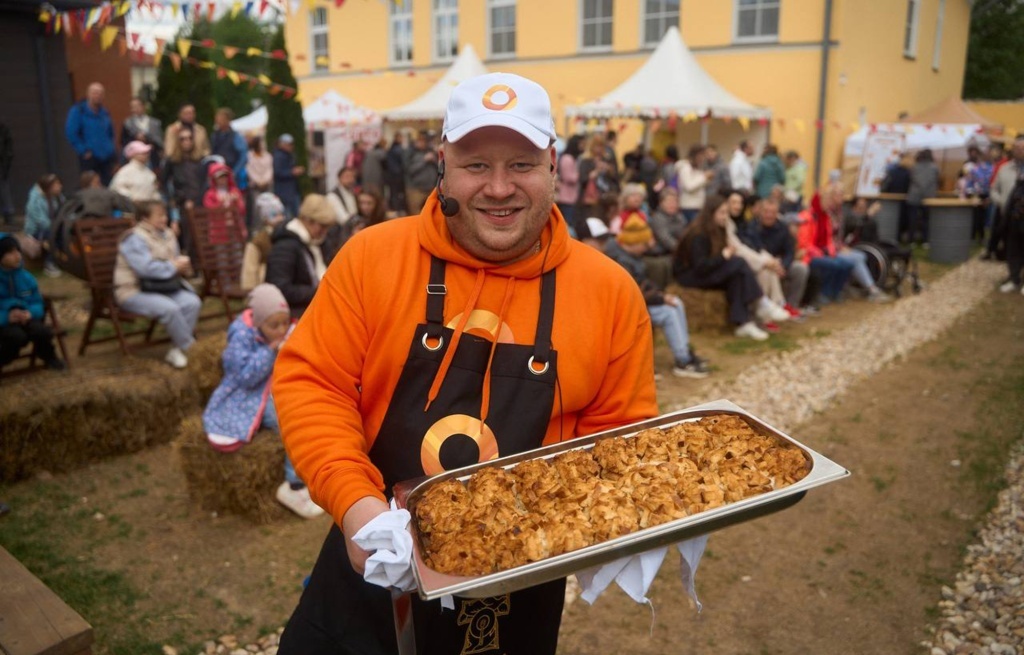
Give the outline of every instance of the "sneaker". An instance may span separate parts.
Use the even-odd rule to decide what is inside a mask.
[[[757,310],[757,317],[763,322],[783,322],[790,320],[790,314],[780,306],[773,303],[762,303]]]
[[[277,500],[287,508],[299,516],[305,518],[314,518],[323,514],[324,510],[314,503],[310,497],[307,486],[299,489],[292,489],[290,483],[285,481],[278,487],[275,495]]]
[[[62,271],[54,264],[50,262],[46,262],[43,269],[45,276],[53,278],[59,277],[62,275]]]
[[[1018,286],[1014,282],[1010,281],[1006,281],[999,287],[999,291],[1003,293],[1012,293],[1018,290]]]
[[[690,360],[697,362],[706,367],[710,366],[710,360],[703,357],[697,355],[692,346],[689,346],[688,349]]]
[[[699,379],[705,378],[710,374],[706,366],[701,362],[695,359],[691,359],[690,361],[684,364],[676,363],[671,372],[677,377],[681,377]]]
[[[773,334],[779,332],[780,329],[777,323],[770,321],[768,321],[761,324],[761,329],[769,333]]]
[[[164,360],[173,367],[178,369],[182,369],[186,367],[188,363],[188,359],[184,352],[176,347],[172,347],[167,353]]]
[[[869,291],[867,299],[871,302],[878,303],[887,303],[892,301],[892,297],[888,294],[882,291],[878,287],[874,287]]]
[[[65,362],[56,357],[54,357],[44,363],[46,368],[53,371],[64,371],[67,367]]]
[[[782,308],[789,313],[790,317],[794,319],[802,318],[803,314],[800,310],[787,303]]]
[[[757,341],[763,341],[769,339],[769,334],[760,328],[751,320],[735,329],[734,335],[738,337],[743,337],[750,338]]]
[[[800,308],[802,316],[807,317],[814,317],[818,316],[822,312],[818,308],[813,305],[807,305]]]

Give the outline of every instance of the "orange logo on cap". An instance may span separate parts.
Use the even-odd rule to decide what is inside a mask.
[[[498,111],[513,109],[516,105],[517,101],[517,96],[513,89],[506,85],[500,84],[493,86],[486,91],[482,99],[482,103],[485,108]]]

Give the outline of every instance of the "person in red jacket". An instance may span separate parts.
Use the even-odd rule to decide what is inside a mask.
[[[556,154],[549,96],[539,84],[513,74],[495,73],[468,79],[452,90],[437,156],[437,184],[419,215],[388,221],[357,232],[332,261],[311,302],[276,362],[273,392],[287,452],[315,501],[335,518],[300,604],[282,634],[279,655],[378,654],[398,652],[391,592],[362,579],[369,555],[351,539],[366,524],[387,512],[394,484],[632,423],[656,415],[651,321],[638,286],[624,269],[598,251],[572,239],[554,200]],[[459,653],[470,643],[473,653],[554,655],[566,586],[563,578],[491,599],[455,598],[454,612],[411,596],[417,653]]]
[[[222,208],[227,209],[234,209],[239,216],[245,216],[246,207],[244,196],[237,186],[231,168],[224,164],[214,163],[208,172],[208,188],[203,197],[203,207],[210,209]]]
[[[818,303],[836,301],[852,273],[854,265],[851,261],[836,257],[837,251],[834,243],[831,218],[822,205],[820,193],[815,192],[809,207],[799,214],[798,222],[797,251],[803,255],[803,261],[809,265],[812,275],[819,277],[821,294]]]

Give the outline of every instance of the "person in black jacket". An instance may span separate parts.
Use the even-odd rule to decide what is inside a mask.
[[[904,153],[899,161],[888,169],[880,187],[881,193],[907,194],[910,188],[911,180],[911,168],[913,164],[913,156],[909,153]],[[900,239],[909,233],[909,210],[905,200],[901,202],[898,222]]]
[[[271,237],[272,245],[267,261],[266,281],[278,287],[288,302],[293,318],[299,318],[311,302],[319,284],[335,252],[325,241],[328,231],[336,224],[335,215],[326,198],[319,194],[310,194],[302,201],[297,217],[277,229]]]
[[[807,307],[808,303],[803,302],[804,297],[816,298],[818,285],[816,280],[812,281],[809,266],[796,256],[796,240],[789,226],[779,220],[780,207],[776,200],[769,198],[761,201],[761,208],[754,228],[762,248],[780,261],[785,271],[785,275],[782,280],[783,287],[786,294],[786,309]],[[807,294],[808,286],[812,287],[812,294]]]
[[[684,232],[674,257],[673,268],[675,278],[682,286],[707,289],[724,289],[729,306],[729,319],[736,326],[735,336],[748,337],[761,342],[770,336],[753,321],[750,308],[755,303],[764,302],[765,298],[754,273],[748,264],[735,254],[735,248],[727,244],[726,226],[730,218],[728,200],[718,194],[706,199],[703,207]]]

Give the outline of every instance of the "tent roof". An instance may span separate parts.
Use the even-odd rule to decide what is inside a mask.
[[[477,55],[472,45],[466,44],[440,80],[421,96],[406,104],[380,112],[385,119],[391,121],[440,119],[444,117],[450,95],[454,86],[467,79],[489,73]]]
[[[952,95],[937,104],[909,117],[906,123],[931,124],[976,125],[980,125],[987,129],[998,129],[1002,126],[982,116],[969,107],[957,95]]]
[[[231,127],[236,131],[242,133],[257,131],[264,129],[268,121],[268,111],[266,106],[261,106],[249,114],[238,118],[231,121]]]
[[[894,124],[877,124],[873,128],[880,132],[893,132],[905,135],[905,151],[916,151],[926,148],[938,151],[956,149],[965,149],[972,144],[983,148],[990,142],[983,125],[977,124],[924,124],[896,123]],[[861,157],[871,129],[869,126],[862,126],[859,130],[850,134],[846,139],[844,147],[844,157]]]
[[[357,105],[352,101],[336,91],[330,89],[303,109],[303,117],[308,130],[340,125],[354,125],[380,123],[379,118],[372,110]],[[268,121],[267,107],[263,106],[247,115],[231,121],[232,128],[239,132],[250,132],[264,129]]]
[[[684,42],[677,28],[673,25],[666,33],[657,47],[642,66],[634,74],[613,90],[593,102],[566,108],[567,114],[601,118],[618,117],[632,117],[653,118],[674,113],[681,116],[692,113],[722,117],[768,118],[771,114],[770,110],[749,104],[736,97],[722,87],[702,68]]]

